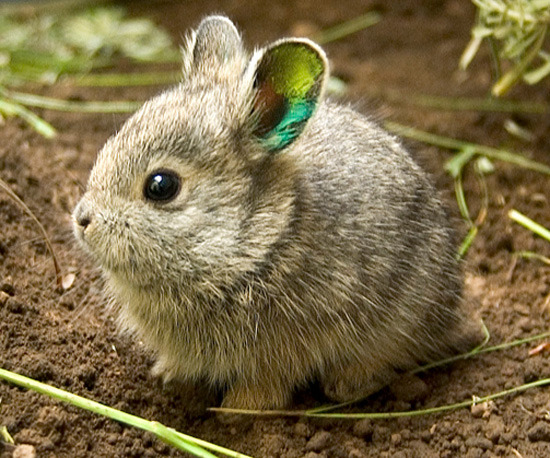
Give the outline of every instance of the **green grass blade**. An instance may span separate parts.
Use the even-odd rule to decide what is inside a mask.
[[[35,130],[46,138],[51,138],[55,137],[57,133],[54,127],[21,105],[5,98],[0,98],[0,112],[8,116],[18,116],[28,123]]]
[[[520,251],[514,253],[515,256],[527,259],[535,259],[545,264],[550,265],[550,258],[549,258],[538,253],[533,252],[529,251]]]
[[[443,148],[460,151],[469,148],[473,148],[478,154],[483,155],[491,159],[503,161],[531,170],[550,175],[550,166],[529,159],[522,155],[505,150],[451,138],[427,132],[411,127],[388,121],[384,125],[390,131],[398,135]]]
[[[123,73],[88,74],[76,75],[64,78],[64,81],[68,81],[72,84],[79,86],[90,87],[118,87],[158,85],[173,84],[177,83],[182,77],[181,71],[168,71],[164,72]]]
[[[190,454],[204,458],[214,458],[216,457],[205,449],[234,458],[251,458],[243,454],[216,445],[176,431],[157,422],[147,420],[77,395],[0,368],[0,378],[11,383],[37,392],[81,408],[143,430],[150,431],[162,440]]]
[[[511,209],[508,213],[509,218],[533,232],[546,240],[550,242],[550,231],[543,226],[537,223],[521,213],[514,209]]]
[[[483,38],[479,36],[473,36],[465,49],[462,54],[460,59],[459,64],[460,69],[464,70],[467,68],[478,51]]]
[[[537,102],[491,98],[451,97],[423,94],[416,94],[408,95],[404,94],[400,91],[385,91],[380,95],[395,103],[416,105],[436,109],[454,111],[481,111],[507,113],[522,113],[545,114],[550,113],[550,104]]]
[[[550,338],[550,332],[543,333],[525,338],[503,343],[489,347],[485,346],[489,339],[489,333],[484,323],[482,321],[483,330],[485,334],[484,342],[473,350],[469,352],[429,364],[416,369],[413,373],[417,373],[423,371],[436,367],[472,357],[481,354],[507,349],[539,340]],[[314,409],[298,411],[269,410],[267,411],[219,408],[214,408],[208,409],[214,412],[225,412],[229,413],[242,414],[266,416],[289,416],[293,417],[318,416],[324,412],[338,408],[347,406],[362,400],[362,399],[335,405],[319,407]],[[409,412],[401,412],[397,416],[411,416]],[[390,418],[388,417],[358,417],[361,418]],[[449,410],[449,405],[438,409]],[[328,413],[323,417],[331,418]],[[550,383],[550,379],[544,379],[549,381],[541,384]],[[361,415],[372,415],[370,414],[358,414]],[[337,418],[348,418],[346,417],[334,417]],[[424,415],[427,411],[422,411]],[[346,414],[336,414],[340,416]],[[389,414],[380,414],[384,416]],[[541,383],[539,381],[533,383]]]
[[[543,79],[550,75],[550,56],[546,53],[541,52],[540,55],[546,61],[542,65],[534,70],[529,71],[523,75],[523,79],[526,83],[531,85],[536,84]]]
[[[467,234],[461,243],[458,250],[457,255],[456,255],[458,259],[463,259],[467,253],[473,242],[478,233],[478,229],[477,226],[472,225],[469,230]]]
[[[144,103],[137,101],[71,101],[46,97],[37,95],[12,91],[5,93],[13,100],[23,105],[57,111],[85,113],[127,113],[132,112],[139,108]]]
[[[464,220],[466,220],[471,227],[473,224],[467,204],[464,192],[463,185],[462,176],[461,174],[455,178],[455,192],[456,198],[460,213]]]
[[[0,437],[5,443],[12,444],[12,445],[16,443],[15,442],[11,435],[10,435],[8,430],[6,426],[4,425],[0,427]]]
[[[547,30],[547,26],[544,26],[539,33],[536,42],[532,47],[513,68],[502,76],[492,88],[492,93],[497,96],[504,95],[523,75],[533,60],[537,57],[546,37]]]
[[[381,14],[374,12],[368,12],[368,13],[355,17],[342,23],[326,29],[314,35],[312,39],[316,42],[322,45],[338,40],[376,24],[381,20]]]
[[[464,167],[469,163],[471,159],[475,156],[476,152],[475,148],[466,148],[461,151],[455,155],[445,163],[444,168],[454,179],[456,179],[461,176]]]
[[[545,386],[550,384],[550,378],[546,378],[522,385],[506,390],[481,397],[474,397],[470,400],[448,405],[411,411],[406,411],[382,413],[306,413],[304,416],[318,418],[343,419],[351,419],[355,420],[362,419],[387,419],[428,415],[438,413],[446,412],[472,406],[478,404],[525,391],[537,387]]]
[[[422,416],[451,411],[467,407],[525,391],[537,387],[550,385],[550,378],[546,378],[481,397],[473,396],[472,399],[453,404],[430,408],[408,411],[387,412],[339,413],[326,413],[313,410],[311,411],[276,411],[246,410],[226,408],[222,408],[210,409],[213,411],[237,414],[245,414],[263,416],[283,416],[306,417],[346,420],[375,419],[387,419]]]

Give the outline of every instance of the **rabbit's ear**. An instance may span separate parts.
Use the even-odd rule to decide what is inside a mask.
[[[233,62],[244,54],[241,37],[235,25],[225,16],[207,16],[199,25],[197,29],[192,35],[187,38],[187,43],[183,52],[184,56],[183,69],[186,76],[190,74],[203,74],[209,77],[226,74],[232,67]]]
[[[299,136],[318,105],[323,91],[328,70],[327,59],[322,49],[308,39],[285,39],[275,43],[255,56],[249,64],[255,66],[254,84],[255,88],[254,113],[257,120],[254,133],[269,151],[277,152],[289,145]]]

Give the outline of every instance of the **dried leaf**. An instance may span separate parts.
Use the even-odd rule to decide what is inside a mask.
[[[545,342],[532,349],[528,351],[529,356],[534,356],[544,351],[549,351],[550,349],[550,344],[549,342]]]

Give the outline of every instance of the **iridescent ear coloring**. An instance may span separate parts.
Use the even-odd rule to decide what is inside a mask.
[[[276,152],[281,150],[289,145],[301,134],[307,122],[315,111],[321,96],[327,71],[327,65],[325,56],[322,50],[308,40],[281,40],[265,50],[257,64],[255,81],[256,93],[254,108],[259,113],[258,122],[254,133],[269,151]]]

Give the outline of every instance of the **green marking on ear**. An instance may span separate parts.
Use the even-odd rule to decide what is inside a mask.
[[[278,151],[289,145],[298,137],[313,114],[318,104],[322,88],[326,66],[325,59],[320,50],[307,41],[284,41],[266,50],[258,65],[256,77],[257,89],[257,97],[255,106],[260,112],[260,118],[256,133],[266,148],[271,151]]]
[[[291,104],[283,118],[274,128],[270,130],[262,140],[263,145],[270,151],[279,151],[294,141],[302,131],[307,121],[312,115],[316,105],[313,101],[307,100],[302,100]]]
[[[275,92],[282,94],[293,102],[298,101],[305,98],[309,90],[314,86],[324,69],[323,62],[317,52],[312,48],[301,43],[290,42],[277,46],[269,52],[269,64],[270,76]]]

